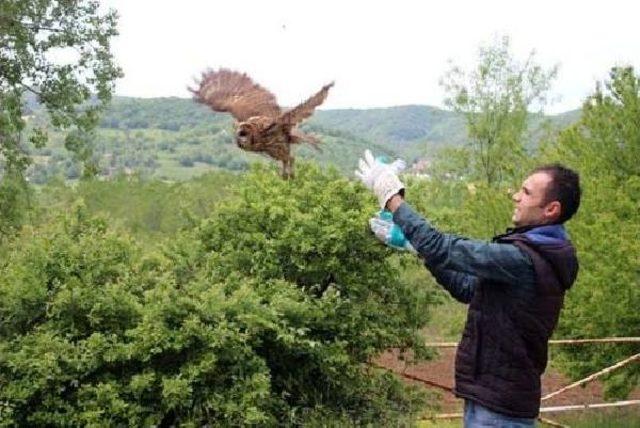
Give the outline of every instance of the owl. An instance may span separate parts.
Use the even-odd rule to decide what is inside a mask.
[[[196,87],[188,89],[192,92],[195,101],[207,105],[214,111],[231,113],[235,120],[235,141],[240,148],[249,151],[263,153],[282,162],[282,175],[285,179],[293,177],[294,158],[291,152],[291,145],[307,142],[317,149],[318,139],[297,129],[299,123],[311,116],[316,107],[323,103],[333,82],[326,85],[314,95],[294,108],[284,109],[277,104],[276,98],[270,91],[255,83],[245,74],[223,68],[217,71],[209,70],[203,72],[200,80],[196,82]]]

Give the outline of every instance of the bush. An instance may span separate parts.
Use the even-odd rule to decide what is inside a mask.
[[[240,196],[221,204],[207,220],[175,237],[160,254],[142,251],[126,234],[112,232],[104,220],[89,217],[80,205],[72,213],[35,230],[25,230],[9,251],[8,260],[0,266],[0,425],[130,425],[240,425],[361,424],[392,425],[411,420],[423,406],[423,397],[394,377],[371,368],[365,363],[390,346],[421,348],[418,330],[426,323],[428,294],[401,282],[388,250],[374,241],[365,224],[374,205],[358,185],[300,163],[296,180],[284,181],[273,170],[257,169],[240,184]]]
[[[24,178],[19,174],[14,174],[10,172],[0,176],[0,247],[4,241],[12,236],[25,223],[29,216],[31,209],[32,190],[28,185]]]

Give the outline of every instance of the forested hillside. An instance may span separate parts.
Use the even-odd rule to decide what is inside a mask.
[[[245,152],[237,148],[233,140],[233,122],[230,115],[213,112],[189,99],[177,98],[160,98],[146,99],[121,97],[114,99],[102,118],[100,126],[90,138],[94,161],[100,176],[109,177],[120,174],[133,174],[173,181],[187,179],[207,171],[219,169],[234,171],[246,170],[250,162],[265,160],[262,156]],[[316,161],[323,165],[331,165],[346,173],[351,171],[358,157],[367,148],[386,155],[402,157],[412,164],[422,159],[432,159],[441,148],[464,145],[466,139],[465,122],[461,116],[449,111],[427,106],[402,106],[376,109],[319,110],[302,127],[318,136],[322,141],[321,152],[305,145],[294,149],[298,158]],[[83,169],[64,148],[62,133],[51,133],[51,143],[41,149],[33,149],[34,163],[29,172],[30,181],[42,185],[55,176],[72,180],[80,177]],[[552,125],[565,126],[577,119],[577,111],[546,118],[538,116],[532,120],[530,139],[534,145],[542,137],[541,126],[543,119],[550,119]],[[46,115],[31,101],[28,105],[29,120],[32,125],[46,122]]]

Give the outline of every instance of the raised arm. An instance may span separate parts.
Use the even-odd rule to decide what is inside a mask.
[[[394,212],[393,219],[395,223],[399,225],[405,235],[422,258],[429,269],[438,272],[454,271],[467,274],[480,279],[485,279],[497,283],[516,285],[523,283],[521,278],[533,276],[533,265],[531,260],[524,252],[514,245],[497,243],[489,243],[482,241],[463,238],[453,235],[443,233],[434,228],[423,218],[419,215],[406,203],[402,201]]]

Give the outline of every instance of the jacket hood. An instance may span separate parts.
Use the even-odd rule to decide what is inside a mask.
[[[532,246],[536,248],[541,255],[552,267],[565,290],[570,288],[577,278],[578,266],[576,252],[563,225],[545,225],[532,228],[524,233],[524,235]]]
[[[525,232],[524,234],[532,243],[539,244],[559,245],[565,243],[570,242],[568,235],[563,225],[545,225],[536,227]]]
[[[508,229],[506,235],[501,235],[495,238],[497,240],[505,239],[509,240],[509,237],[521,236],[520,240],[525,242],[532,247],[550,264],[557,276],[562,286],[565,290],[569,289],[576,280],[578,271],[578,263],[575,250],[563,225],[557,224],[552,225],[526,226],[512,229]]]

